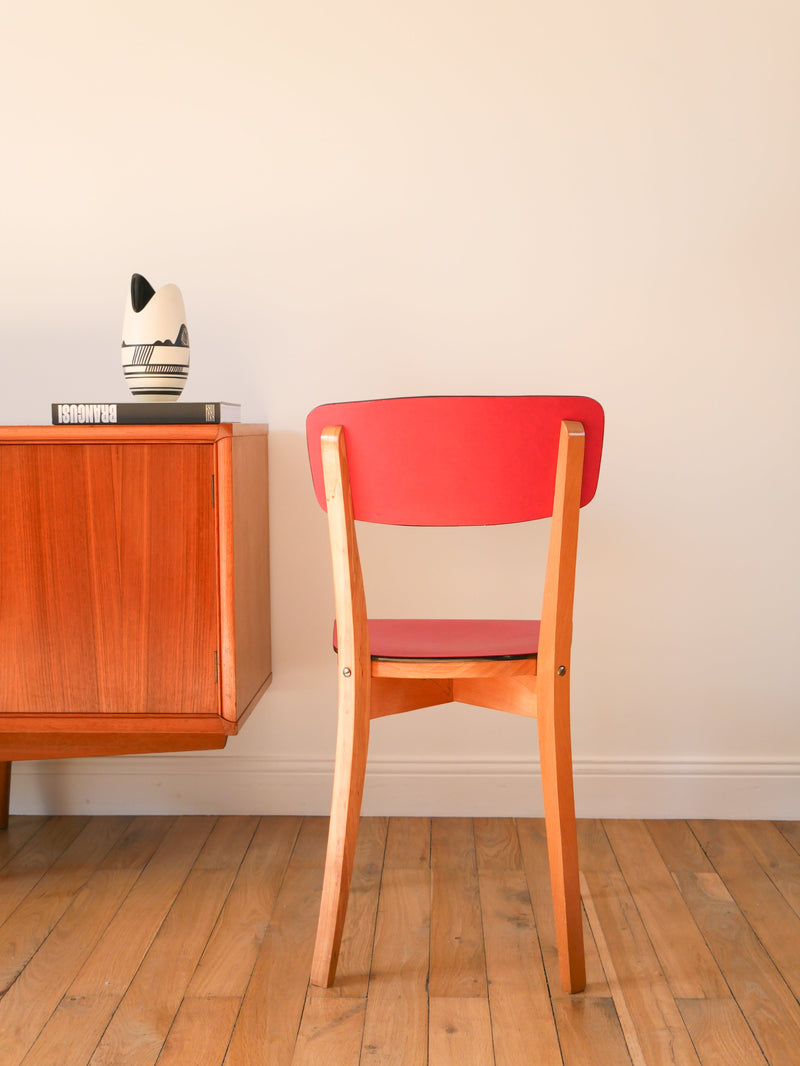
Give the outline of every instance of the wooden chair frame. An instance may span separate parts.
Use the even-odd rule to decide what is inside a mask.
[[[322,899],[311,974],[312,984],[328,988],[334,980],[345,920],[361,806],[371,719],[454,701],[484,706],[537,719],[550,873],[561,981],[565,993],[581,992],[586,985],[570,735],[570,658],[573,602],[585,435],[581,422],[561,422],[552,522],[546,569],[538,653],[535,657],[507,660],[372,660],[343,428],[328,425],[320,436],[332,560],[338,640],[338,724],[333,792]]]

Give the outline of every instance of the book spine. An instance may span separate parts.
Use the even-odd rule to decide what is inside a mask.
[[[106,404],[84,403],[52,403],[52,425],[128,425],[143,424],[147,425],[170,424],[218,424],[221,420],[223,404],[217,403],[183,403],[179,405],[167,403]]]

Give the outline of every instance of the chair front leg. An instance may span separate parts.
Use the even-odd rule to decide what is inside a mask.
[[[333,792],[320,913],[311,972],[311,984],[329,988],[334,981],[346,915],[361,806],[369,737],[370,705],[370,678],[367,670],[355,670],[344,676],[340,668],[339,689],[339,710]]]
[[[586,978],[579,876],[569,712],[569,690],[567,677],[556,677],[551,684],[542,684],[538,698],[538,725],[541,771],[543,788],[546,831],[557,944],[562,988],[567,993],[581,992],[585,987]]]

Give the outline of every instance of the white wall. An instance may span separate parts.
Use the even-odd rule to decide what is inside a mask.
[[[800,734],[796,675],[800,300],[800,65],[797,61],[800,9],[792,0],[683,0],[651,5],[628,0],[444,0],[297,2],[142,0],[135,5],[37,0],[5,11],[0,53],[3,170],[0,203],[0,423],[47,422],[53,399],[125,399],[118,355],[123,299],[132,271],[182,287],[193,348],[186,398],[243,401],[249,421],[270,421],[274,683],[240,737],[218,754],[16,765],[15,810],[326,810],[335,727],[335,678],[329,646],[330,590],[324,517],[312,498],[302,430],[307,410],[328,400],[419,393],[582,392],[600,398],[607,412],[606,450],[598,497],[584,515],[576,610],[573,716],[579,814],[800,816]],[[375,723],[366,810],[527,814],[538,809],[534,726],[509,716],[455,706]],[[363,551],[373,611],[526,614],[537,596],[543,536],[522,527],[498,531],[365,530]]]

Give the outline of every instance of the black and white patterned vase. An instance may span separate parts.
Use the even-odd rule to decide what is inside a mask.
[[[122,343],[122,365],[126,382],[135,398],[150,402],[178,400],[188,376],[190,350],[184,303],[180,290],[175,284],[168,284],[156,291],[142,275],[133,274],[123,320]]]

